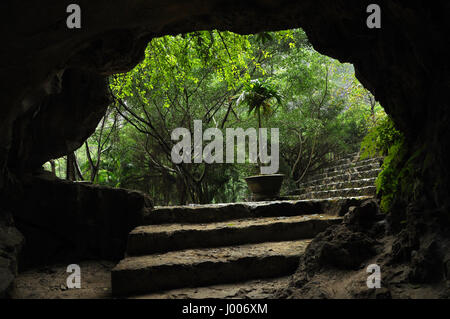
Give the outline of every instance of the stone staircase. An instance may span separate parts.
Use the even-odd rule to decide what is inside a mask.
[[[131,232],[128,239],[127,256],[112,271],[112,291],[115,296],[133,296],[188,287],[199,287],[220,284],[244,282],[255,279],[280,277],[292,274],[297,267],[299,258],[311,239],[331,225],[342,222],[340,216],[351,206],[356,206],[366,198],[345,198],[331,200],[327,199],[244,203],[166,207],[156,207],[146,215],[145,223]]]
[[[359,153],[355,153],[335,162],[332,166],[328,167],[313,175],[307,177],[304,182],[300,185],[299,189],[292,193],[288,198],[293,199],[312,199],[359,196],[374,196],[376,192],[375,181],[377,176],[381,169],[382,158],[372,158],[363,160],[359,160]]]
[[[264,202],[249,202],[226,204],[156,207],[146,214],[144,224],[134,229],[129,235],[126,256],[111,272],[112,291],[115,296],[126,296],[156,298],[178,297],[189,298],[222,296],[225,288],[216,286],[227,284],[240,287],[247,292],[255,285],[266,291],[273,278],[283,278],[294,273],[298,266],[299,258],[313,238],[329,226],[340,222],[350,206],[356,206],[374,194],[373,183],[380,166],[376,159],[358,161],[355,154],[308,178],[292,199]]]

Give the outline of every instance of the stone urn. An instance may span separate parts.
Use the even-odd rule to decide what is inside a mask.
[[[258,175],[252,176],[245,178],[245,182],[246,181],[249,188],[252,193],[252,200],[259,201],[266,200],[270,200],[277,199],[282,185],[283,180],[285,175],[281,174],[268,174],[266,175]]]

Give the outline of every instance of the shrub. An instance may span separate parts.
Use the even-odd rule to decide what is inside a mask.
[[[380,156],[385,156],[381,171],[378,176],[375,183],[378,195],[381,195],[381,200],[380,207],[383,212],[389,211],[395,196],[400,189],[400,178],[403,172],[399,169],[401,160],[404,156],[404,141],[403,134],[395,128],[394,122],[389,116],[385,116],[376,123],[369,131],[361,143],[361,158]]]

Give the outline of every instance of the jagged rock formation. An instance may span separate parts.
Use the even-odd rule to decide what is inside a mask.
[[[450,63],[445,53],[449,45],[450,20],[446,17],[450,7],[449,1],[435,1],[431,3],[419,0],[406,2],[383,0],[376,2],[382,7],[382,28],[370,30],[365,23],[367,17],[366,8],[370,1],[355,2],[344,0],[305,0],[292,2],[287,0],[241,1],[151,1],[143,0],[127,1],[119,0],[82,2],[83,22],[81,30],[68,30],[65,25],[67,1],[55,1],[25,2],[6,0],[1,3],[7,13],[0,21],[0,27],[4,31],[0,53],[0,84],[4,93],[0,95],[0,202],[3,209],[15,214],[14,207],[24,199],[21,189],[25,180],[46,160],[63,155],[77,148],[94,129],[109,100],[106,77],[111,74],[128,70],[140,60],[147,42],[154,36],[205,29],[218,28],[244,33],[291,28],[300,26],[304,28],[315,48],[325,54],[354,64],[359,80],[372,91],[405,135],[405,153],[397,168],[404,171],[401,182],[414,186],[413,192],[407,186],[398,193],[388,220],[395,234],[400,233],[394,244],[394,252],[402,262],[419,264],[430,255],[429,251],[441,251],[441,241],[428,242],[439,233],[448,234],[450,198],[449,140],[450,135],[448,99]],[[437,254],[438,265],[449,265],[447,257]],[[43,214],[43,207],[35,206],[35,214]]]
[[[26,238],[27,242],[22,252],[20,268],[24,269],[35,266],[42,266],[60,262],[72,263],[88,259],[94,259],[119,260],[125,251],[128,233],[136,226],[142,224],[146,212],[152,209],[152,203],[150,199],[140,192],[99,186],[82,183],[75,183],[58,179],[49,172],[43,172],[24,184],[23,193],[23,201],[16,205],[14,217],[16,226]]]
[[[410,244],[399,244],[399,239],[390,232],[385,214],[380,214],[376,200],[369,200],[357,207],[352,207],[344,217],[343,223],[332,226],[314,238],[300,258],[299,268],[291,278],[289,287],[280,289],[276,295],[279,298],[376,298],[380,299],[393,298],[439,298],[448,299],[450,295],[450,273],[448,269],[448,262],[443,264],[441,260],[450,260],[450,241],[446,235],[439,232],[433,236],[420,234],[412,232],[411,236],[417,242],[422,244],[416,246],[416,250],[404,251]],[[381,273],[381,289],[369,289],[367,285],[368,273],[368,266],[374,264],[379,265]],[[423,229],[430,227],[436,227],[435,222],[428,220],[423,215],[417,219]],[[412,254],[413,262],[407,262]],[[407,239],[401,235],[402,240]]]
[[[359,154],[355,153],[347,156],[333,163],[332,165],[317,172],[312,175],[306,176],[305,180],[299,185],[299,189],[293,193],[300,199],[328,198],[343,197],[374,196],[376,193],[375,181],[378,174],[381,170],[380,168],[381,158],[372,158],[363,160],[359,160]]]
[[[24,236],[15,228],[11,213],[0,211],[0,298],[8,297],[13,288],[14,279],[17,274],[18,268],[18,255],[24,243]]]
[[[340,210],[335,207],[334,211],[328,210],[332,202],[343,210],[361,203],[361,199],[347,199],[340,201],[323,200],[301,201],[285,201],[165,207],[157,207],[145,217],[145,225],[136,228],[129,234],[126,258],[119,263],[112,271],[112,290],[115,295],[130,295],[150,293],[179,288],[204,286],[245,281],[291,275],[297,267],[299,258],[312,238],[332,225],[342,222],[342,217],[329,214]]]

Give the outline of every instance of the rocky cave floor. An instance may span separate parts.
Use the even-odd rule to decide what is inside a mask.
[[[350,270],[347,269],[327,268],[320,271],[310,277],[306,284],[300,287],[296,287],[296,283],[301,275],[298,271],[289,279],[289,286],[283,288],[278,291],[274,297],[278,298],[301,299],[448,299],[450,296],[450,284],[442,281],[431,284],[423,284],[411,283],[407,278],[409,270],[409,264],[403,264],[389,265],[385,263],[389,257],[395,237],[391,236],[387,236],[378,241],[378,251],[377,255],[365,261],[358,269]],[[367,289],[367,280],[370,273],[367,272],[367,266],[373,264],[379,264],[381,267],[381,288],[377,289]]]
[[[98,299],[111,298],[111,281],[110,270],[114,267],[115,263],[108,261],[87,261],[79,263],[81,272],[81,289],[68,289],[66,285],[66,279],[70,274],[66,272],[67,265],[60,264],[36,268],[20,273],[16,279],[15,288],[12,294],[12,298],[17,299]]]
[[[426,217],[422,212],[410,212],[409,218],[415,221],[421,232],[416,231],[412,228],[397,234],[386,233],[386,216],[379,213],[377,201],[369,200],[359,206],[350,208],[342,223],[329,227],[314,238],[301,256],[297,270],[292,276],[205,287],[179,289],[131,297],[152,299],[213,298],[227,299],[236,298],[262,299],[266,298],[319,299],[387,298],[400,299],[418,298],[446,299],[450,298],[450,241],[447,230],[436,231],[444,224]],[[104,261],[87,261],[78,263],[81,269],[81,289],[67,289],[66,280],[69,275],[66,271],[67,263],[33,269],[20,273],[16,279],[13,298],[52,299],[72,298],[77,299],[111,298],[111,271],[116,263]],[[381,277],[381,289],[371,289],[367,288],[367,280],[370,275],[367,271],[368,265],[379,264]],[[412,247],[413,242],[419,243]]]
[[[19,274],[16,280],[16,286],[11,297],[15,299],[105,299],[112,298],[111,293],[111,270],[116,264],[109,261],[86,261],[80,263],[81,273],[81,289],[68,289],[66,285],[66,281],[68,274],[66,270],[67,265],[60,264],[32,269]],[[168,291],[132,297],[140,299],[170,299],[175,298],[179,299],[188,298],[198,299],[207,298],[218,298],[222,299],[243,298],[259,299],[274,298],[276,292],[288,286],[290,277],[282,277],[280,278],[261,280],[255,280],[243,283],[220,285],[216,285],[208,287],[179,289]]]
[[[297,275],[271,279],[249,281],[244,283],[230,284],[196,288],[186,288],[131,297],[139,299],[197,299],[208,298],[231,299],[255,299],[292,298],[296,299],[311,298],[335,298],[339,299],[360,298],[428,299],[441,298],[448,298],[449,287],[443,283],[431,285],[412,284],[402,279],[406,272],[400,264],[396,266],[382,269],[382,273],[388,274],[389,281],[388,288],[382,278],[382,289],[367,289],[366,284],[368,274],[364,266],[353,271],[333,269],[328,269],[315,275],[306,285],[299,289],[294,286],[292,279],[296,280]],[[69,274],[65,272],[67,265],[55,265],[37,268],[20,273],[16,280],[16,286],[12,296],[15,299],[112,299],[110,273],[116,263],[108,261],[86,261],[80,263],[82,283],[82,289],[68,289],[66,285],[66,279]],[[385,247],[382,253],[367,261],[367,264],[380,262],[389,251],[392,244],[393,237],[385,237],[380,244]]]

